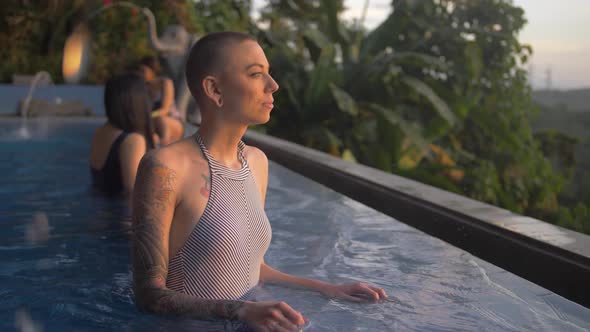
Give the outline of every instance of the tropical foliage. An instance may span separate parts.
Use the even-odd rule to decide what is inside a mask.
[[[46,1],[6,1],[0,3],[0,11],[5,19],[0,22],[0,42],[3,46],[0,50],[0,54],[3,60],[0,64],[0,76],[2,81],[10,82],[14,73],[31,75],[40,70],[47,70],[56,82],[62,82],[61,64],[64,44],[67,37],[80,22],[86,22],[91,30],[93,39],[91,69],[85,83],[97,84],[102,83],[113,74],[119,72],[145,55],[154,54],[147,40],[147,22],[139,11],[133,8],[119,7],[115,9],[108,9],[99,15],[91,15],[103,6],[110,4],[114,1],[54,0]],[[202,32],[202,24],[197,18],[197,13],[193,8],[192,2],[185,0],[158,1],[154,0],[137,0],[132,2],[139,6],[150,8],[155,16],[159,29],[171,24],[182,24],[190,32]]]
[[[251,19],[252,1],[174,0],[164,1],[136,0],[137,5],[148,7],[155,13],[159,29],[171,23],[183,24],[189,31],[199,34],[223,30],[245,31],[258,36],[265,49],[282,92],[276,95],[276,109],[270,123],[258,129],[341,157],[405,176],[521,213],[557,223],[581,231],[590,232],[589,213],[590,200],[573,200],[560,194],[571,177],[573,157],[562,152],[564,146],[572,151],[575,142],[557,134],[532,132],[530,122],[536,111],[523,68],[532,52],[530,47],[518,42],[518,33],[526,23],[523,10],[506,0],[392,0],[391,15],[373,31],[363,29],[362,18],[348,22],[340,17],[344,7],[342,0],[269,0],[257,23]],[[25,6],[7,2],[0,4],[0,10],[6,19],[0,31],[1,54],[4,61],[0,66],[1,79],[8,82],[12,73],[32,73],[47,68],[59,82],[61,53],[66,35],[92,12],[108,1],[53,0]],[[132,8],[110,11],[93,19],[94,53],[89,83],[98,83],[142,56],[154,52],[148,48],[145,20]]]
[[[557,222],[564,216],[581,219],[584,214],[583,208],[568,209],[559,206],[558,197],[568,175],[557,171],[543,152],[530,127],[530,118],[538,111],[531,100],[531,93],[523,66],[532,52],[530,46],[520,44],[516,36],[526,22],[523,11],[508,1],[483,0],[479,1],[405,0],[392,1],[392,13],[375,31],[363,31],[360,24],[340,21],[341,0],[316,1],[276,0],[270,2],[262,18],[269,27],[260,33],[269,47],[269,56],[282,90],[272,122],[266,128],[267,132],[349,159],[357,161],[522,213]]]

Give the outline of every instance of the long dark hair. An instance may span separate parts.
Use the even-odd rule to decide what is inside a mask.
[[[154,129],[150,115],[151,107],[151,103],[146,86],[145,81],[137,75],[133,74],[123,74],[110,78],[105,85],[104,98],[104,103],[108,122],[115,127],[127,132],[135,132],[144,136],[147,143],[148,149],[154,148],[154,144],[153,137]]]

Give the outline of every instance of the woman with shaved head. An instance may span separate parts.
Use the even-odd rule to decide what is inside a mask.
[[[264,256],[271,239],[271,227],[264,211],[264,206],[268,176],[268,159],[261,150],[244,144],[241,140],[248,126],[268,122],[273,108],[273,94],[280,88],[269,74],[269,64],[260,45],[251,36],[233,32],[222,32],[206,35],[193,46],[186,65],[187,83],[202,112],[202,125],[196,134],[146,155],[140,164],[134,197],[133,269],[135,301],[139,308],[153,313],[174,314],[200,319],[223,319],[243,321],[258,331],[293,331],[305,323],[303,315],[283,302],[260,302],[248,301],[248,294],[260,281],[300,286],[318,291],[328,296],[357,302],[383,299],[387,296],[382,289],[362,283],[336,284],[289,275],[274,269],[264,262]]]

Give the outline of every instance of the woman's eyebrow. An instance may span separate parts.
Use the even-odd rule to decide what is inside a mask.
[[[266,68],[265,67],[265,66],[261,64],[255,63],[256,64],[251,64],[246,67],[246,70],[248,70],[253,67],[257,66],[261,68],[262,69]]]

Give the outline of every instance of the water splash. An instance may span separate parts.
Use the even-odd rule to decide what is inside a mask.
[[[34,321],[27,310],[23,308],[20,309],[15,312],[15,326],[17,331],[24,332],[42,332],[43,328],[40,323]]]
[[[21,126],[15,133],[16,138],[21,139],[30,139],[32,136],[27,126],[26,127],[26,123],[23,123]]]
[[[34,215],[33,220],[25,229],[25,238],[27,242],[34,245],[38,244],[42,244],[48,241],[50,231],[49,226],[49,221],[45,212],[39,212]]]
[[[39,84],[45,84],[49,85],[53,84],[52,82],[51,75],[46,71],[39,71],[34,75],[32,80],[26,97],[23,102],[21,106],[20,112],[21,118],[21,125],[15,134],[15,138],[20,139],[29,139],[33,137],[27,125],[32,101],[35,90]],[[57,97],[54,100],[54,106],[61,104],[62,102],[61,98]]]

